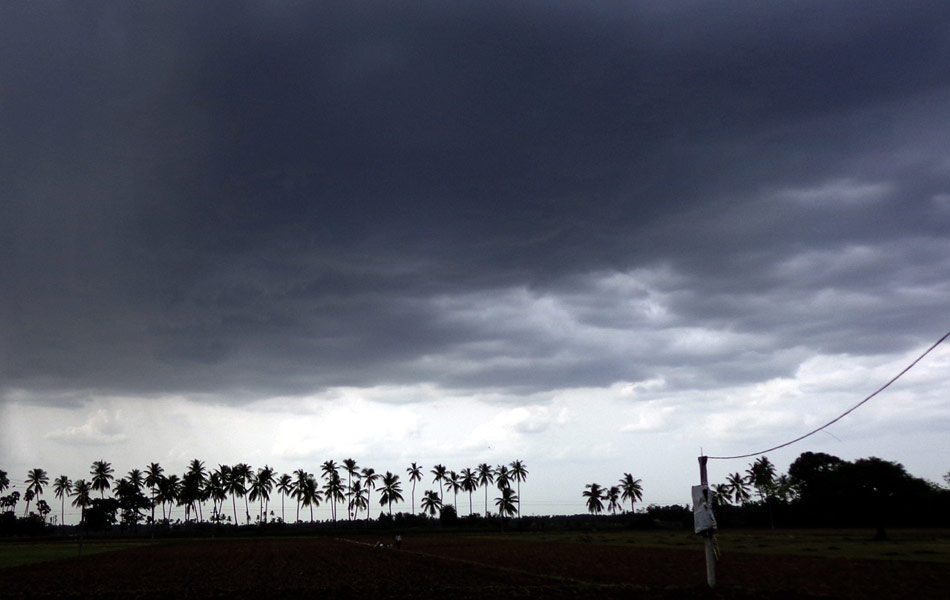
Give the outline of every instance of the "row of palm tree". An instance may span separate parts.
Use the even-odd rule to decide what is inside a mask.
[[[607,502],[607,510],[613,514],[622,509],[621,502],[629,500],[632,513],[635,509],[635,502],[642,500],[643,489],[641,480],[635,478],[629,473],[625,473],[616,486],[605,487],[597,483],[587,484],[582,493],[590,513],[597,514],[604,512],[604,503]]]
[[[737,505],[745,505],[752,501],[753,490],[762,501],[768,502],[772,498],[785,498],[794,492],[791,481],[786,474],[778,475],[774,465],[767,457],[763,456],[757,459],[751,464],[744,474],[737,472],[727,475],[725,483],[712,485],[716,504]]]
[[[61,513],[64,520],[66,498],[72,496],[71,506],[82,509],[82,521],[96,491],[103,500],[106,493],[114,488],[117,496],[124,497],[148,492],[152,523],[156,521],[156,509],[161,507],[163,521],[168,521],[175,506],[184,507],[186,521],[191,519],[204,520],[202,504],[211,501],[210,520],[214,522],[230,521],[224,510],[229,496],[234,525],[238,523],[238,498],[244,499],[245,523],[251,522],[250,503],[257,502],[259,507],[258,521],[266,522],[271,494],[275,491],[281,495],[281,520],[285,521],[285,500],[288,495],[296,501],[296,520],[300,521],[300,507],[308,508],[313,522],[313,507],[325,502],[329,504],[333,522],[338,519],[338,504],[346,505],[348,519],[359,518],[362,511],[368,519],[373,490],[380,494],[379,505],[387,507],[391,516],[393,503],[404,501],[400,476],[389,472],[381,475],[371,468],[361,468],[350,457],[339,464],[333,460],[324,461],[320,468],[320,479],[301,468],[292,474],[279,474],[268,465],[255,470],[249,464],[222,465],[209,470],[201,460],[193,459],[183,475],[167,474],[158,462],[153,462],[143,470],[133,469],[117,481],[112,464],[102,459],[92,462],[89,479],[71,480],[64,474],[53,481],[53,491],[61,503]],[[493,467],[483,463],[475,469],[466,468],[456,473],[439,464],[431,470],[439,493],[427,490],[420,507],[424,513],[443,507],[445,491],[454,493],[456,506],[459,490],[469,494],[470,515],[473,511],[472,494],[480,487],[485,487],[485,507],[488,514],[488,486],[494,483],[502,493],[501,502],[495,501],[502,515],[520,515],[520,484],[529,474],[523,461],[516,460],[509,464]],[[41,496],[50,479],[45,470],[38,468],[29,470],[26,480],[27,515],[32,499]],[[406,470],[412,485],[412,504],[414,508],[416,483],[422,479],[423,467],[414,462]],[[9,487],[9,479],[5,471],[0,471],[0,492]],[[16,504],[20,493],[14,492],[15,496],[4,497],[4,506]],[[511,483],[517,484],[518,494],[511,490]]]

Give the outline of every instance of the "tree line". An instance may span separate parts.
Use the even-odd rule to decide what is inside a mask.
[[[737,471],[726,476],[724,482],[712,485],[714,509],[720,524],[784,526],[854,527],[873,526],[883,538],[886,526],[945,526],[950,524],[950,490],[909,474],[903,465],[875,457],[864,458],[848,461],[826,453],[803,452],[790,466],[787,473],[779,473],[773,463],[765,456],[757,458],[744,472]],[[950,472],[944,476],[945,483],[950,487]]]
[[[211,470],[199,459],[192,460],[183,474],[168,473],[155,461],[142,469],[134,468],[117,480],[111,463],[101,459],[92,463],[88,478],[72,479],[62,474],[51,482],[54,495],[60,502],[60,523],[65,521],[65,503],[82,510],[80,524],[108,525],[120,520],[123,525],[134,527],[143,521],[169,523],[175,506],[184,510],[184,521],[239,524],[239,509],[243,507],[245,524],[252,522],[251,503],[257,503],[255,522],[266,523],[268,519],[286,522],[286,500],[289,496],[296,505],[295,522],[301,522],[300,509],[309,510],[309,520],[313,523],[313,508],[325,503],[329,505],[333,522],[337,521],[339,507],[345,508],[347,520],[360,519],[362,512],[368,521],[374,492],[378,494],[378,503],[392,515],[392,503],[405,500],[400,475],[390,472],[378,473],[371,467],[360,467],[354,459],[348,458],[339,463],[330,459],[321,464],[318,476],[300,468],[291,474],[281,473],[266,465],[255,470],[249,464],[221,465]],[[426,489],[422,495],[419,508],[423,514],[435,515],[448,506],[457,511],[459,491],[469,495],[469,515],[474,513],[473,495],[483,487],[485,515],[489,515],[489,487],[495,487],[500,495],[494,498],[494,505],[502,518],[521,515],[520,486],[529,473],[521,459],[495,466],[485,463],[456,472],[439,463],[429,471],[438,490]],[[42,468],[29,469],[25,481],[23,518],[31,516],[45,522],[53,508],[41,497],[51,483],[48,473]],[[415,511],[416,485],[424,476],[424,467],[413,461],[405,471],[411,486],[411,506]],[[0,498],[0,508],[5,518],[15,517],[20,491],[15,490]],[[274,517],[269,505],[274,494],[280,494],[280,519]],[[0,494],[11,486],[8,474],[0,469]],[[453,505],[445,504],[445,493],[455,494]],[[204,507],[210,501],[210,514],[204,515]]]

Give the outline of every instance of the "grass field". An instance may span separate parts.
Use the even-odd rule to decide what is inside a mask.
[[[729,530],[720,532],[716,539],[721,553],[747,553],[830,558],[905,560],[917,562],[936,562],[950,564],[950,530],[941,529],[888,531],[888,541],[874,541],[872,530]],[[559,542],[674,549],[695,549],[701,553],[704,540],[688,531],[618,531],[614,532],[546,532],[510,535],[511,540],[521,539],[544,542]]]
[[[85,541],[81,547],[77,541],[73,540],[39,541],[13,541],[0,543],[0,569],[21,565],[52,561],[140,547],[147,545],[152,542],[134,541]]]

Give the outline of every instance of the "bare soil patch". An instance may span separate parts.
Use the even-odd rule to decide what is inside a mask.
[[[636,548],[570,543],[543,543],[496,538],[438,537],[406,538],[402,550],[373,548],[371,544],[322,538],[187,540],[67,560],[0,569],[0,595],[4,598],[256,598],[466,598],[698,598],[950,598],[950,581],[944,565],[926,563],[766,557],[739,555],[725,557],[720,567],[720,586],[713,591],[705,587],[702,555],[692,551]]]

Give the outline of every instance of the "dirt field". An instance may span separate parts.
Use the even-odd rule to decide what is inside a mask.
[[[87,557],[0,569],[0,595],[4,598],[335,598],[528,598],[792,598],[950,598],[950,571],[944,563],[792,557],[735,553],[724,557],[719,566],[719,586],[714,590],[706,589],[702,554],[695,551],[593,544],[537,542],[509,538],[407,537],[401,550],[373,548],[366,538],[351,541],[317,538],[181,541]]]

